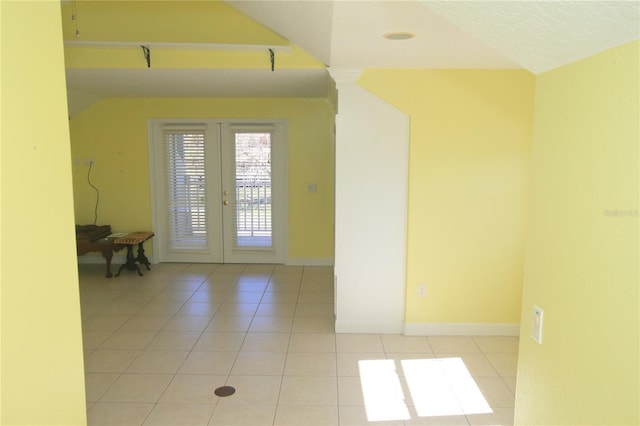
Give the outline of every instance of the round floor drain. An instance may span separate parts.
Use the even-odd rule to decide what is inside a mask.
[[[215,395],[219,396],[220,397],[225,397],[233,395],[235,392],[235,388],[234,388],[230,386],[224,386],[217,388],[215,391]]]

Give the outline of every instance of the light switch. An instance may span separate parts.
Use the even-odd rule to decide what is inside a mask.
[[[311,193],[316,193],[317,191],[317,184],[309,184],[308,187],[308,192]]]

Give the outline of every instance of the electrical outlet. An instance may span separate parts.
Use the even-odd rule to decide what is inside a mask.
[[[87,167],[90,166],[95,166],[96,164],[96,162],[94,158],[85,158],[85,164]]]
[[[532,323],[531,332],[531,336],[538,344],[542,344],[542,338],[543,316],[543,310],[535,305],[533,307]]]
[[[418,297],[423,298],[421,297],[425,297],[426,293],[426,285],[424,284],[419,284],[418,289]]]

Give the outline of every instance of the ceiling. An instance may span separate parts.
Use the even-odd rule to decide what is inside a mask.
[[[525,69],[535,74],[541,73],[624,43],[640,38],[640,1],[451,1],[389,0],[385,1],[307,0],[288,1],[274,0],[228,0],[226,3],[302,48],[334,70],[363,70],[367,68],[470,68]],[[148,96],[247,97],[326,97],[328,74],[322,69],[231,70],[227,69],[75,69],[67,69],[70,113],[81,110],[83,106],[103,97],[123,96],[132,97]],[[382,35],[399,31],[415,34],[414,38],[407,40],[388,40]]]
[[[640,38],[640,1],[581,1],[569,0],[533,1],[529,0],[499,1],[472,0],[468,1],[403,0],[388,1],[264,1],[228,0],[227,3],[288,39],[333,68],[489,68],[524,68],[535,74],[547,71],[618,45]],[[382,38],[384,33],[402,31],[416,34],[412,40],[392,41]]]

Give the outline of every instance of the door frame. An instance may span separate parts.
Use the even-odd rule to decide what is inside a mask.
[[[237,119],[223,119],[209,118],[205,119],[189,118],[152,118],[147,120],[147,131],[149,166],[150,204],[152,227],[156,233],[162,230],[160,215],[156,209],[158,191],[163,190],[159,178],[160,173],[156,168],[158,160],[154,147],[154,142],[157,137],[156,128],[164,124],[173,124],[218,126],[218,142],[222,144],[221,133],[223,125],[277,125],[282,127],[281,178],[281,212],[279,219],[281,223],[277,226],[273,224],[273,230],[280,229],[282,240],[279,245],[282,252],[280,263],[288,264],[288,150],[288,119],[251,119],[247,118]],[[160,238],[151,239],[153,254],[151,258],[153,263],[168,262],[161,257]],[[221,228],[219,242],[222,262],[225,262],[223,250],[223,237]],[[216,156],[222,161],[219,151]],[[211,211],[217,215],[215,208]],[[253,263],[249,259],[246,263]],[[259,259],[254,263],[260,263]]]

